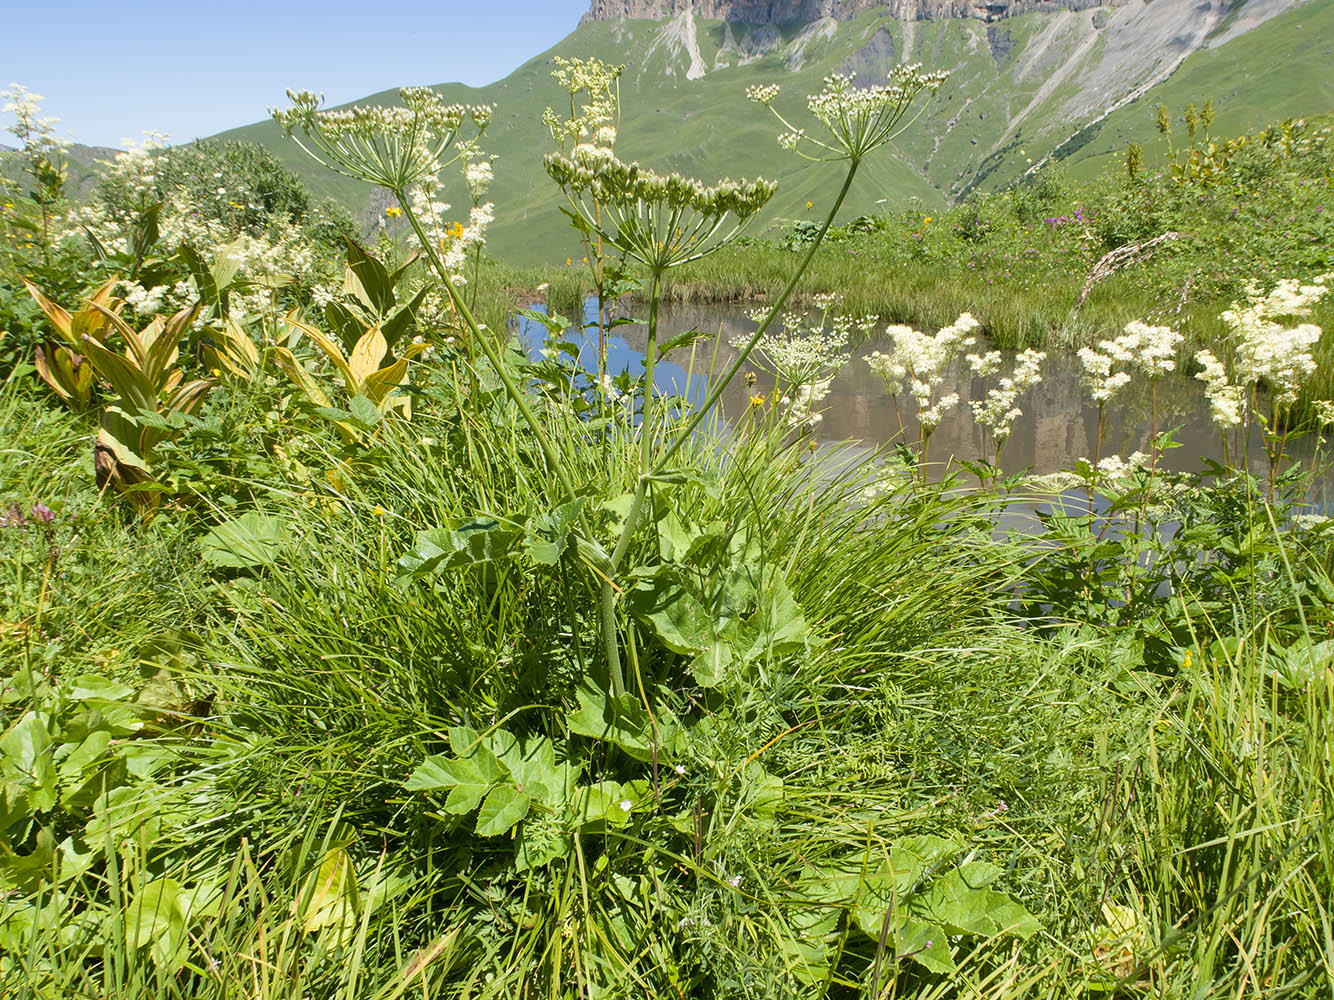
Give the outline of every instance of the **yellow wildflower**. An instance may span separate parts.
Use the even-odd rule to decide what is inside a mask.
[[[932,216],[925,216],[923,219],[923,225],[929,225],[932,220]]]
[[[766,400],[766,396],[761,394],[752,394],[749,399],[749,402],[752,409],[756,409],[763,406]]]
[[[808,210],[812,208],[813,206],[813,202],[812,200],[808,200],[806,204],[806,209]]]
[[[395,205],[387,207],[384,214],[389,218],[395,219],[401,217],[402,213],[401,208]]]

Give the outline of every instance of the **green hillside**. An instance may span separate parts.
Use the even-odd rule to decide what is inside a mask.
[[[906,58],[953,74],[920,121],[903,136],[894,155],[875,158],[845,210],[848,217],[915,202],[928,211],[976,189],[989,190],[1011,183],[1053,150],[1083,173],[1097,172],[1132,138],[1146,144],[1153,138],[1151,109],[1162,100],[1172,106],[1213,97],[1219,111],[1215,132],[1232,134],[1291,114],[1314,113],[1334,107],[1334,92],[1326,68],[1334,38],[1334,0],[1313,0],[1267,21],[1220,46],[1199,49],[1165,80],[1089,129],[1078,126],[1103,114],[1121,72],[1129,83],[1169,61],[1177,40],[1148,39],[1163,52],[1126,56],[1141,14],[1120,7],[1110,23],[1108,10],[1027,14],[990,24],[972,18],[903,23],[871,12],[849,22],[758,28],[681,17],[668,21],[590,22],[495,85],[477,89],[449,83],[438,88],[449,100],[492,103],[498,111],[484,145],[499,156],[492,193],[498,211],[490,242],[492,252],[520,264],[549,262],[577,254],[577,245],[560,212],[560,195],[541,171],[540,157],[551,145],[539,121],[542,110],[563,98],[549,76],[555,56],[593,56],[625,65],[620,155],[708,180],[760,174],[780,180],[780,191],[759,225],[813,216],[827,195],[828,173],[777,148],[777,123],[743,97],[748,84],[778,81],[785,90],[777,105],[805,121],[804,97],[834,70],[856,70],[860,79],[881,79],[890,66]],[[260,141],[306,179],[316,194],[333,196],[374,222],[370,188],[336,176],[309,160],[273,123],[265,122],[226,132],[219,137]],[[365,103],[391,103],[395,94],[369,94]]]
[[[1113,163],[1131,141],[1140,143],[1150,161],[1161,157],[1167,150],[1154,125],[1157,104],[1164,103],[1176,113],[1187,103],[1212,99],[1218,112],[1212,131],[1219,136],[1239,135],[1258,126],[1288,118],[1318,115],[1334,109],[1334,2],[1305,4],[1222,46],[1194,53],[1172,77],[1138,100],[1113,113],[1100,125],[1082,132],[1070,145],[1085,143],[1065,154],[1072,176],[1089,178]]]

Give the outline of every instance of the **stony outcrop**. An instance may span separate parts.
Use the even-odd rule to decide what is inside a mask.
[[[846,21],[870,10],[901,20],[935,20],[947,18],[973,18],[989,22],[1005,17],[1034,12],[1086,9],[1103,6],[1120,6],[1133,0],[593,0],[582,21],[600,21],[630,18],[635,19],[666,20],[688,12],[697,17],[756,25],[804,23],[828,17]]]

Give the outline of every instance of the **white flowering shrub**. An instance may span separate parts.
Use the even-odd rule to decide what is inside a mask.
[[[963,313],[954,322],[932,334],[923,333],[905,325],[891,325],[884,333],[893,341],[893,349],[888,353],[876,351],[865,359],[869,367],[884,382],[886,391],[895,397],[906,390],[916,404],[922,454],[922,473],[925,478],[929,449],[929,439],[946,414],[957,406],[960,400],[959,393],[942,391],[953,375],[956,364],[977,341],[975,333],[981,325],[970,313]]]

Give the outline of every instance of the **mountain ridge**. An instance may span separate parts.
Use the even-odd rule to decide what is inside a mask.
[[[782,25],[805,24],[827,18],[846,22],[866,13],[877,13],[900,21],[970,18],[991,22],[1028,13],[1064,10],[1078,11],[1096,7],[1125,6],[1137,0],[591,0],[589,11],[584,14],[580,23],[628,19],[664,21],[686,14],[705,19],[757,25]]]
[[[868,164],[844,211],[847,218],[910,206],[927,213],[972,191],[1001,189],[1051,157],[1081,176],[1109,167],[1130,140],[1142,144],[1149,162],[1168,151],[1154,128],[1154,106],[1162,99],[1178,114],[1183,104],[1213,99],[1218,112],[1214,134],[1231,136],[1284,118],[1334,109],[1334,85],[1326,69],[1334,58],[1334,0],[1245,0],[1241,3],[1158,1],[1028,13],[989,22],[976,18],[901,21],[871,9],[842,21],[831,16],[803,24],[758,24],[694,16],[693,7],[661,21],[616,18],[586,20],[572,34],[495,84],[480,88],[444,83],[437,88],[446,100],[497,106],[484,146],[499,156],[492,195],[497,205],[490,246],[497,255],[521,263],[560,260],[582,254],[560,211],[561,198],[542,172],[539,153],[551,143],[539,121],[543,109],[565,97],[549,78],[557,57],[595,57],[627,67],[622,82],[623,114],[617,152],[661,171],[675,170],[711,182],[722,176],[766,176],[780,181],[779,195],[758,222],[759,228],[808,218],[828,195],[829,170],[787,156],[776,146],[777,123],[743,99],[747,85],[774,82],[784,85],[778,107],[789,115],[805,116],[804,95],[815,92],[830,71],[856,72],[858,80],[881,80],[894,64],[913,61],[953,74],[913,128]],[[222,134],[265,144],[320,194],[336,197],[373,226],[382,223],[385,201],[368,187],[333,175],[309,160],[269,121]],[[396,103],[395,91],[364,97],[363,103]]]

